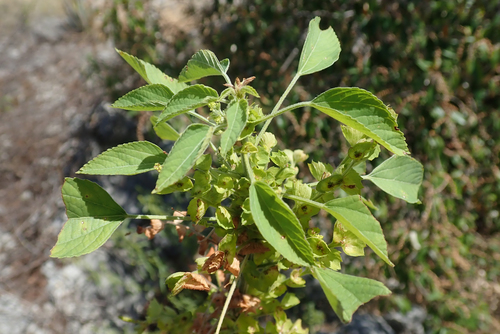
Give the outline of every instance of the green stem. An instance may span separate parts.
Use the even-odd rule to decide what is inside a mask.
[[[232,83],[229,77],[226,73],[222,72],[221,73],[224,78],[227,84],[228,83],[230,85],[232,85]]]
[[[288,111],[304,107],[308,107],[311,106],[311,102],[310,101],[306,101],[304,102],[300,102],[286,107],[282,109],[281,109],[274,114],[270,114],[258,120],[259,122],[260,123],[264,121],[267,121]]]
[[[249,154],[242,154],[242,156],[246,171],[247,171],[247,174],[252,184],[255,182],[255,178],[254,175],[249,159]]]
[[[227,176],[238,179],[241,178],[241,175],[237,173],[229,171],[221,171],[217,169],[213,168],[211,168],[210,171],[212,174],[213,175],[217,174],[218,175],[222,175]]]
[[[218,151],[216,146],[214,145],[212,141],[210,141],[209,145],[210,145],[214,152],[215,153],[219,152]]]
[[[342,174],[342,177],[345,177],[348,172],[355,166],[355,162],[351,160],[347,166],[344,170]],[[311,200],[315,201],[325,194],[326,193],[317,193]],[[341,186],[339,185],[330,190],[327,192],[332,192],[339,188]],[[347,157],[343,159],[343,160],[339,166],[341,166],[347,159],[351,159]],[[314,184],[312,184],[308,184],[311,186]],[[315,183],[316,186],[318,184],[316,183]]]
[[[238,284],[239,280],[242,275],[242,272],[247,260],[248,256],[247,254],[242,262],[240,268],[240,272],[238,276],[234,279],[229,292],[221,313],[217,327],[215,334],[219,334],[226,313],[233,295],[236,288]]]
[[[214,127],[217,127],[217,124],[213,123],[203,116],[193,111],[188,111],[187,113],[192,116],[197,118],[210,125]]]
[[[280,98],[278,102],[275,106],[272,111],[268,116],[267,120],[260,131],[255,143],[255,146],[257,146],[263,134],[264,134],[268,127],[273,117],[274,118],[278,113],[279,109],[281,106],[284,100],[295,84],[300,77],[300,74],[297,73],[292,80],[283,94]]]
[[[283,197],[296,201],[308,204],[317,208],[321,209],[325,206],[322,203],[316,202],[308,199],[293,195],[290,195],[284,194]]]

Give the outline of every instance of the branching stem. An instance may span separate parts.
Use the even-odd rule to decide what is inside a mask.
[[[220,316],[215,334],[219,334],[226,313],[230,303],[235,290],[238,284],[239,280],[242,275],[242,272],[248,258],[248,254],[242,262],[240,268],[240,272],[238,276],[234,279],[224,305]]]
[[[129,219],[146,219],[150,220],[154,219],[170,221],[176,220],[191,221],[191,217],[185,216],[177,216],[157,215],[146,215],[142,214],[138,215],[134,215],[128,214],[127,217]],[[205,217],[202,219],[205,219],[209,221],[216,221],[216,217]]]
[[[246,153],[242,154],[242,158],[244,163],[247,174],[252,184],[255,182],[255,178],[254,175],[249,159],[249,154],[244,154]]]
[[[199,119],[204,122],[214,127],[217,127],[217,124],[213,123],[209,120],[203,116],[199,114],[194,111],[188,111],[187,114],[188,114]]]
[[[264,134],[268,127],[272,119],[279,114],[279,109],[281,106],[284,100],[300,77],[301,76],[297,73],[292,80],[285,91],[282,95],[270,114],[268,115],[267,119],[259,133],[256,139],[255,146],[257,146],[260,141],[263,134]]]

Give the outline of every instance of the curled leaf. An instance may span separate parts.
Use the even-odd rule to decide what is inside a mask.
[[[237,277],[238,275],[239,277],[240,269],[240,260],[235,256],[233,259],[232,263],[230,265],[227,261],[225,264],[224,269],[228,270],[231,274]]]
[[[150,226],[145,227],[139,226],[137,228],[137,233],[139,234],[143,234],[143,233],[147,236],[149,240],[152,240],[155,236],[156,235],[164,229],[164,227],[165,223],[157,219],[153,219],[150,223]]]
[[[210,284],[206,278],[202,275],[195,273],[191,273],[187,272],[181,279],[177,281],[177,282],[172,290],[172,294],[175,295],[184,289],[203,291],[210,291]]]
[[[205,262],[202,268],[202,271],[206,271],[210,274],[214,273],[218,269],[225,264],[225,253],[222,251],[217,251],[208,258]]]

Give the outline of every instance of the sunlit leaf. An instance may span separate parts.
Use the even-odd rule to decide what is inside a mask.
[[[129,65],[149,84],[161,84],[167,86],[174,94],[188,86],[187,84],[178,82],[178,80],[170,77],[165,74],[159,69],[153,65],[139,59],[138,58],[120,50],[116,50]]]
[[[320,71],[332,65],[336,61],[338,60],[341,49],[339,41],[335,33],[331,27],[325,30],[321,30],[319,26],[320,18],[317,17],[309,22],[309,30],[302,51],[299,63],[298,72],[299,75],[306,75]]]
[[[392,266],[394,266],[388,257],[387,246],[380,223],[375,219],[367,207],[363,203],[360,196],[355,195],[342,198],[337,198],[322,205],[323,209],[335,217],[339,221],[340,221],[345,229],[351,232],[364,242],[380,257],[387,263]]]
[[[134,175],[154,170],[155,166],[162,165],[167,156],[163,150],[155,144],[145,141],[133,142],[117,146],[107,150],[83,166],[77,173],[80,174],[103,175]]]
[[[201,124],[192,124],[184,131],[174,145],[171,151],[165,160],[158,178],[155,189],[153,193],[161,192],[164,189],[170,186],[184,177],[187,172],[193,167],[197,160],[204,152],[209,144],[213,132],[213,128],[207,125]]]
[[[407,156],[393,156],[385,161],[374,169],[369,175],[363,176],[363,178],[371,181],[377,185],[380,188],[391,195],[404,200],[410,203],[418,203],[419,201],[417,195],[423,179],[423,166],[419,162],[412,158]]]
[[[227,128],[221,136],[220,149],[222,156],[225,156],[237,140],[245,126],[247,121],[247,110],[248,104],[246,100],[243,99],[229,104],[226,110]]]
[[[314,267],[313,273],[320,283],[323,290],[330,304],[341,321],[345,323],[351,321],[353,313],[357,310],[359,306],[367,302],[376,296],[387,295],[391,293],[382,283],[374,280],[342,274],[329,269],[325,269]]]
[[[229,61],[227,58],[220,63],[216,56],[211,50],[200,50],[192,56],[192,57],[188,62],[179,75],[179,81],[184,82],[196,80],[204,77],[218,75],[222,75],[222,73],[226,73],[229,65]]]
[[[190,86],[179,92],[172,97],[158,119],[157,126],[161,123],[181,114],[200,107],[204,106],[218,99],[218,93],[214,89],[203,85],[199,84],[197,85]]]
[[[374,140],[392,152],[398,155],[403,155],[409,152],[403,133],[399,129],[396,122],[388,108],[376,97],[368,91],[358,88],[333,88],[321,94],[310,102],[310,105],[342,123],[351,127],[361,132]]]
[[[143,86],[128,93],[116,101],[112,106],[114,108],[137,111],[150,111],[163,110],[167,105],[167,104],[174,94],[168,87],[160,84],[153,84],[151,85]]]
[[[91,252],[102,246],[105,242],[122,222],[127,218],[127,214],[111,197],[107,192],[94,182],[78,179],[66,178],[62,191],[63,200],[65,204],[68,218],[60,233],[56,244],[51,251],[51,257],[70,257],[83,255]]]

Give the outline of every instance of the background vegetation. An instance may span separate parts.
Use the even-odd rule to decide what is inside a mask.
[[[168,74],[175,77],[189,56],[198,48],[210,48],[221,58],[229,57],[231,61],[230,77],[258,77],[252,84],[261,93],[264,104],[271,106],[287,85],[298,62],[300,50],[296,41],[303,42],[309,20],[319,14],[325,27],[330,24],[339,36],[343,50],[339,60],[332,69],[301,79],[288,103],[310,99],[326,88],[338,86],[358,86],[374,92],[398,113],[400,128],[406,135],[412,154],[425,165],[425,181],[421,195],[422,205],[411,205],[379,194],[373,200],[380,208],[377,214],[387,236],[392,261],[397,265],[393,269],[369,257],[363,262],[355,261],[347,268],[348,272],[385,281],[395,294],[368,306],[383,312],[393,309],[408,311],[412,304],[425,307],[429,315],[425,323],[426,329],[437,333],[500,330],[499,286],[500,262],[500,209],[498,204],[500,193],[500,15],[500,1],[390,1],[386,0],[350,1],[237,1],[214,1],[205,8],[195,35],[182,29],[170,29],[162,25],[159,16],[148,12],[151,1],[115,0],[101,16],[103,30],[119,48],[155,63]],[[343,145],[338,124],[312,110],[300,110],[274,123],[274,131],[286,136],[288,143],[300,143],[314,160],[324,156],[333,164],[340,162]],[[100,67],[113,98],[122,93],[124,77]],[[302,312],[306,312],[310,305],[304,302]],[[129,85],[138,84],[129,80]]]

